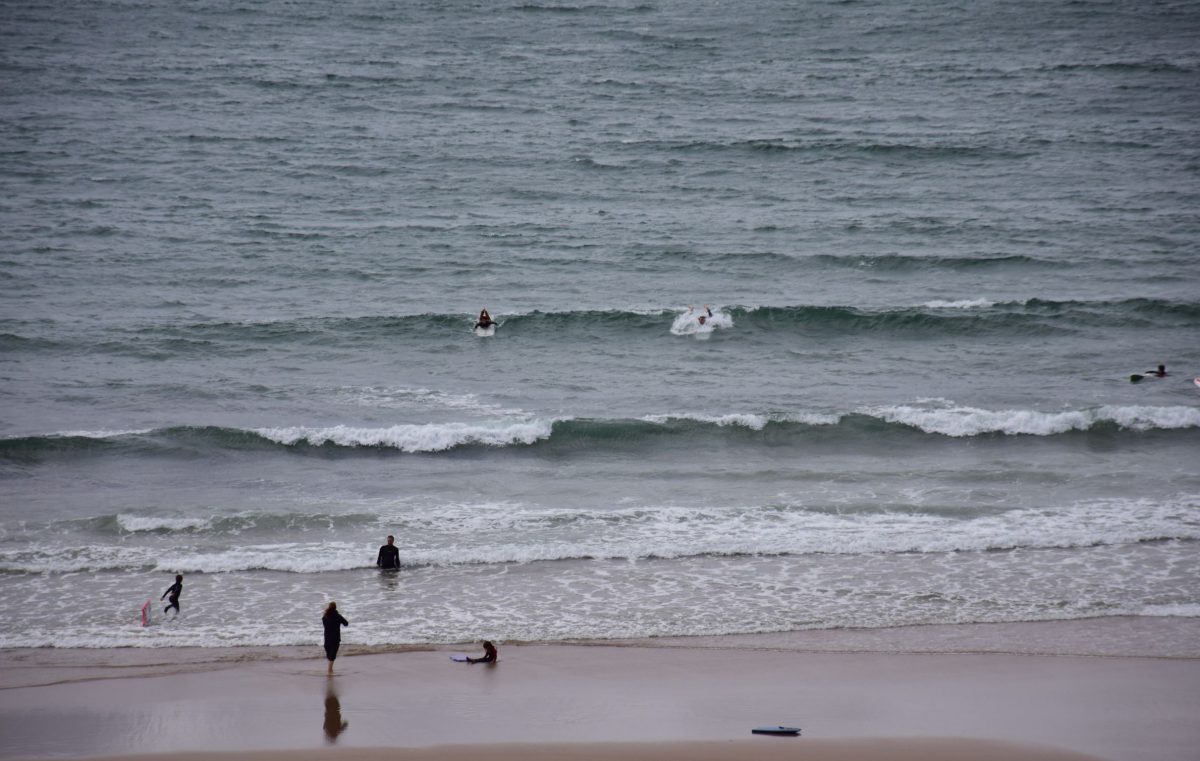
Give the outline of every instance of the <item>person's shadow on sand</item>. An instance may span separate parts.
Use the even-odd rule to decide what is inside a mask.
[[[334,681],[331,677],[327,682],[327,689],[325,699],[324,720],[323,727],[327,742],[331,744],[336,743],[338,737],[348,726],[348,722],[342,720],[340,702],[334,686]]]

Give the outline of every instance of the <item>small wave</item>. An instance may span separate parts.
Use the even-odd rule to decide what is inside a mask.
[[[918,271],[996,269],[1046,268],[1055,269],[1069,267],[1070,263],[1021,255],[1007,255],[970,257],[964,256],[914,256],[894,254],[873,256],[820,254],[811,257],[813,261],[828,267],[901,272],[911,270]]]
[[[249,512],[229,515],[203,516],[178,516],[130,513],[101,516],[83,521],[93,532],[121,536],[133,534],[243,535],[257,533],[268,534],[281,531],[291,532],[338,531],[375,525],[380,521],[377,515],[365,513],[333,514],[323,513],[260,513]],[[56,530],[60,527],[71,531],[77,522],[49,524],[47,530]]]
[[[503,446],[518,444],[528,445],[551,436],[552,423],[534,421],[494,425],[455,423],[416,425],[398,425],[385,428],[363,428],[340,425],[322,428],[298,427],[259,429],[254,431],[268,440],[289,446],[304,444],[315,446],[334,445],[344,447],[384,447],[412,453],[439,452],[470,445]]]
[[[934,300],[924,303],[923,307],[934,309],[975,309],[986,308],[994,306],[995,302],[984,298],[972,299],[952,301]]]
[[[1023,154],[986,145],[953,145],[942,143],[906,143],[862,142],[831,140],[804,140],[765,137],[740,140],[673,142],[662,144],[668,150],[711,153],[742,152],[771,155],[855,156],[875,159],[930,160],[969,158],[986,159],[998,159],[1020,158]]]
[[[1061,64],[1045,67],[1046,70],[1058,72],[1082,72],[1104,71],[1120,73],[1141,73],[1193,75],[1197,72],[1196,67],[1159,59],[1139,61],[1120,61],[1089,64]]]
[[[712,326],[761,333],[803,333],[813,335],[881,334],[925,338],[964,336],[1065,335],[1098,328],[1142,326],[1187,328],[1200,327],[1200,303],[1152,299],[1132,299],[1117,301],[1056,301],[1043,299],[997,302],[981,297],[953,300],[932,300],[920,306],[865,308],[848,305],[730,305],[715,311]],[[428,338],[443,341],[452,337],[472,338],[473,314],[422,314],[418,315],[291,320],[261,323],[203,323],[184,326],[149,326],[117,334],[88,348],[91,352],[161,359],[174,356],[221,355],[242,356],[268,345],[326,345],[333,342],[353,348],[372,348],[401,334],[414,341]],[[682,318],[678,308],[639,308],[624,310],[535,311],[494,315],[502,324],[505,337],[537,336],[565,342],[605,335],[624,340],[663,332],[688,333],[690,323],[693,334],[710,331]],[[20,344],[14,351],[65,350],[66,345],[51,347]]]
[[[615,441],[625,445],[667,437],[721,434],[722,430],[736,429],[753,433],[770,430],[774,442],[790,439],[799,445],[816,433],[858,439],[894,435],[934,435],[956,437],[999,435],[1055,436],[1097,430],[1142,432],[1200,429],[1200,408],[1184,406],[1104,406],[1051,412],[1029,409],[990,410],[940,402],[925,404],[879,406],[841,412],[801,411],[786,413],[734,412],[722,414],[671,413],[646,415],[639,418],[573,418],[410,424],[376,427],[346,425],[320,426],[285,426],[246,430],[216,427],[174,427],[145,432],[104,432],[103,437],[53,435],[0,439],[0,458],[28,462],[53,455],[84,456],[131,449],[145,455],[284,447],[301,454],[306,448],[348,453],[361,449],[394,450],[404,453],[447,453],[476,447],[501,448],[604,446]]]
[[[868,413],[883,421],[912,427],[927,433],[956,437],[969,437],[990,434],[1050,436],[1076,431],[1087,431],[1100,426],[1110,425],[1125,430],[1141,432],[1157,429],[1161,430],[1200,428],[1200,409],[1191,407],[1109,406],[1059,412],[1044,412],[1033,410],[988,410],[969,407],[932,408],[900,405],[875,408]]]

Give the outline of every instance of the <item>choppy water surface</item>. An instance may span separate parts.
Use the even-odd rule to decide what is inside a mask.
[[[334,598],[354,623],[346,641],[368,643],[667,635],[1132,615],[1200,616],[1200,262],[1199,12],[1192,4],[871,2],[719,3],[195,3],[164,5],[106,1],[0,7],[0,580],[0,645],[303,644],[317,639],[319,609]],[[137,610],[184,573],[183,617],[142,629]],[[397,576],[376,576],[374,554],[392,532],[406,565]],[[469,331],[482,306],[502,324],[491,339]],[[1162,362],[1172,375],[1129,382]]]

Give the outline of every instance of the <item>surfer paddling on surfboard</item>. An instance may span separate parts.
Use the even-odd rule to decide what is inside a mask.
[[[482,309],[480,313],[478,320],[474,327],[477,329],[486,329],[497,324],[492,319],[486,309]]]
[[[1170,374],[1166,371],[1164,364],[1159,364],[1156,370],[1146,371],[1146,374],[1134,374],[1130,376],[1131,382],[1137,382],[1146,377],[1152,377],[1161,378],[1166,377]]]

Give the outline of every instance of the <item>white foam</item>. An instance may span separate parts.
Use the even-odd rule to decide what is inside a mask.
[[[373,547],[345,542],[296,542],[240,546],[217,552],[178,552],[157,570],[165,571],[217,573],[251,570],[269,570],[304,574],[355,569],[373,566],[375,559]]]
[[[129,429],[127,430],[74,430],[64,431],[48,434],[52,437],[73,438],[77,437],[82,438],[103,439],[134,435],[143,435],[151,433],[154,429]]]
[[[416,409],[448,409],[490,415],[526,419],[530,416],[523,410],[505,408],[499,405],[482,401],[476,394],[470,393],[458,394],[424,388],[354,387],[344,387],[338,390],[339,395],[360,406],[383,408]]]
[[[847,555],[966,552],[1005,549],[1087,548],[1166,540],[1200,540],[1200,524],[1190,518],[1200,509],[1200,495],[1183,495],[1167,500],[1093,500],[1060,507],[1015,508],[971,518],[971,509],[930,511],[847,506],[833,511],[827,501],[809,508],[803,498],[769,506],[630,505],[617,508],[558,507],[507,503],[407,503],[393,516],[380,516],[380,524],[404,536],[404,565],[429,566],[491,565],[586,558],[682,558],[702,556]],[[174,540],[168,552],[159,541],[83,545],[53,532],[32,542],[0,550],[0,571],[45,574],[116,570],[221,573],[262,570],[307,574],[371,567],[376,546],[359,536],[304,535],[302,540],[213,545],[205,536],[184,547]],[[132,525],[167,525],[165,518],[125,519]],[[374,539],[375,526],[365,528]]]
[[[1048,436],[1076,430],[1087,430],[1097,423],[1110,422],[1131,430],[1200,428],[1200,408],[1189,407],[1109,406],[1059,412],[1044,412],[1033,410],[988,410],[962,406],[939,408],[901,406],[865,408],[863,412],[885,421],[912,426],[928,433],[936,433],[954,437],[964,437],[990,433]]]
[[[769,416],[749,413],[734,413],[722,415],[711,415],[692,413],[680,413],[682,414],[652,415],[642,416],[641,420],[658,424],[665,424],[675,420],[688,420],[712,424],[723,427],[738,426],[749,428],[753,430],[762,430],[770,421]]]
[[[1200,617],[1200,604],[1157,604],[1145,606],[1138,611],[1137,615],[1156,617]]]
[[[466,445],[508,446],[514,444],[531,444],[550,437],[554,421],[530,421],[526,422],[415,424],[396,425],[385,428],[365,428],[340,425],[329,427],[291,427],[256,429],[256,433],[270,440],[287,445],[302,443],[318,446],[329,443],[350,447],[388,447],[411,453],[444,451]]]
[[[670,329],[671,333],[675,335],[687,335],[702,336],[710,334],[717,328],[732,328],[734,324],[731,316],[717,309],[713,309],[712,316],[708,318],[703,309],[690,309],[676,316]],[[701,324],[699,319],[702,314],[706,317],[705,322]]]
[[[121,529],[128,532],[149,532],[163,530],[170,530],[174,531],[192,529],[200,529],[211,525],[211,520],[204,518],[175,518],[152,516],[141,516],[123,513],[117,516],[116,520]]]
[[[619,509],[545,509],[514,504],[439,506],[423,522],[440,533],[438,545],[409,546],[405,558],[420,565],[447,566],[465,563],[496,564],[579,558],[678,558],[708,555],[934,553],[1021,548],[1063,548],[1126,544],[1165,539],[1200,539],[1200,526],[1183,518],[1200,506],[1200,499],[1183,497],[1164,503],[1148,500],[1113,500],[1089,501],[1053,510],[1042,508],[1017,509],[977,518],[903,511],[850,511],[806,510],[801,504],[768,509],[760,506],[699,507],[677,505],[624,507]],[[516,541],[494,541],[495,537],[521,537]],[[408,517],[409,525],[415,528],[422,523]]]
[[[927,308],[940,309],[967,309],[988,308],[994,306],[995,302],[985,298],[979,298],[975,299],[970,299],[950,301],[942,300],[934,300],[924,303],[923,306]]]
[[[674,420],[689,420],[712,424],[722,427],[738,426],[760,431],[772,422],[790,422],[811,425],[836,425],[841,419],[841,415],[812,412],[802,412],[783,415],[748,413],[732,413],[717,415],[698,413],[680,413],[661,415],[647,415],[639,419],[649,422],[664,424]]]

